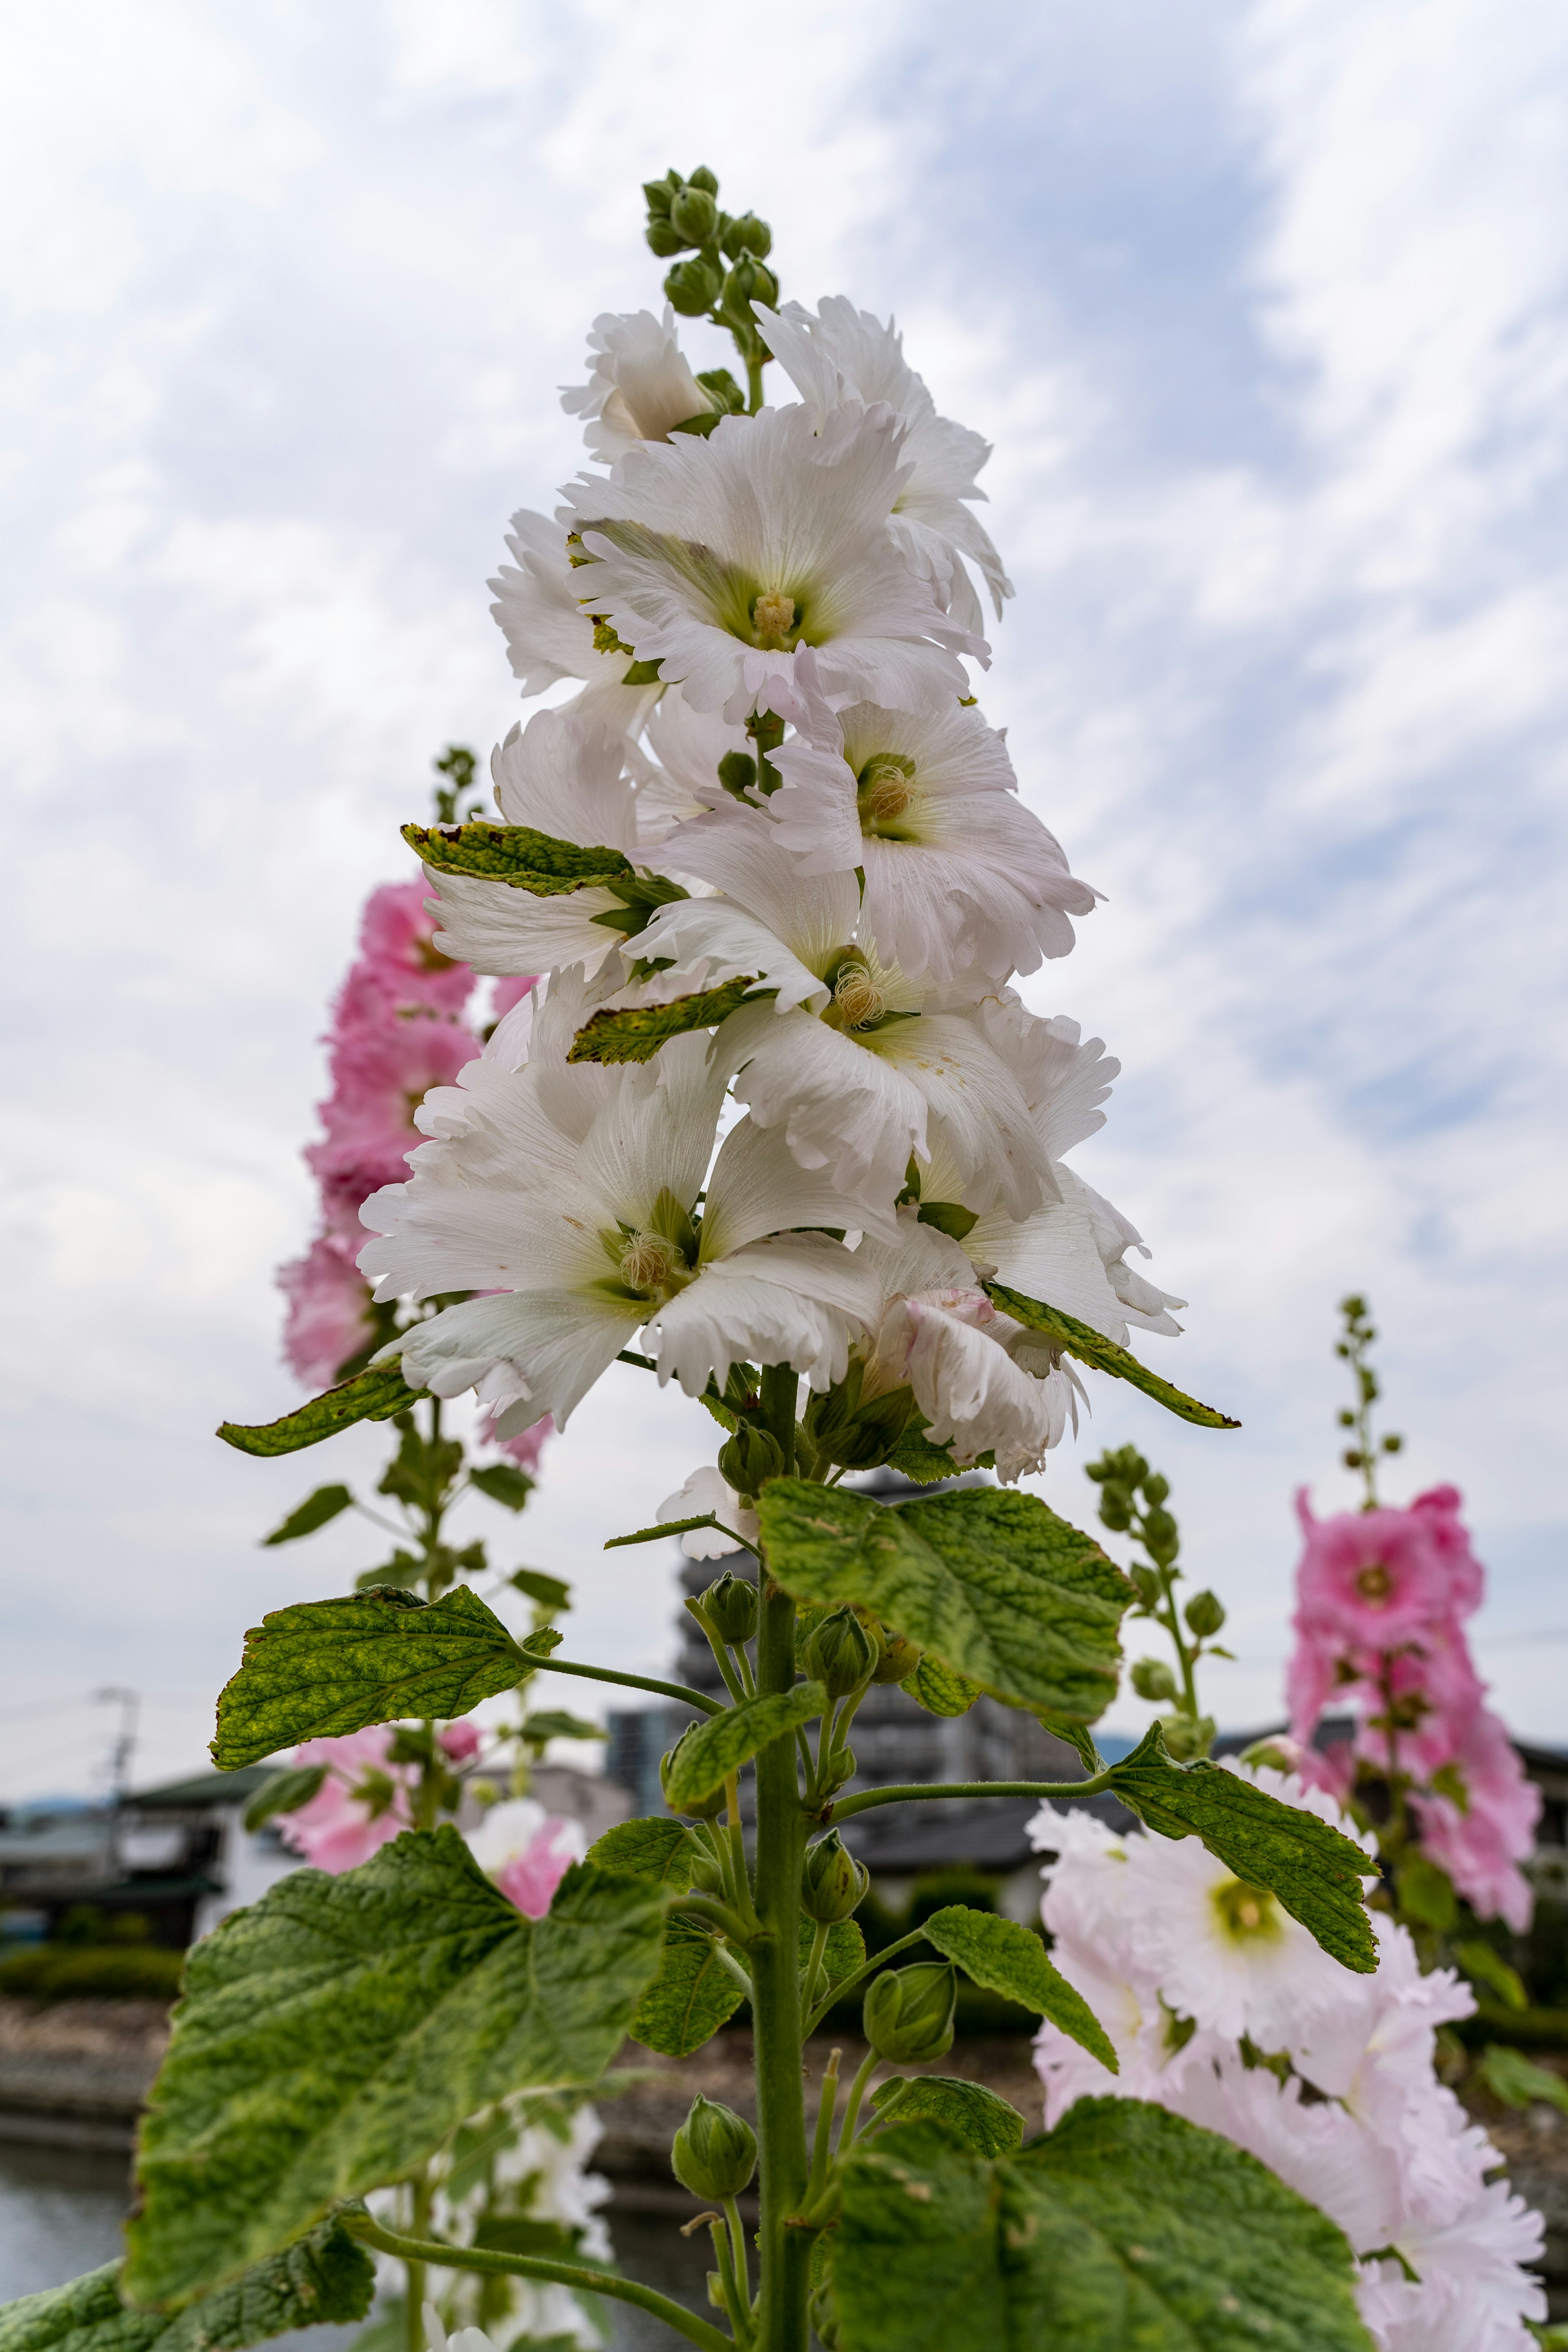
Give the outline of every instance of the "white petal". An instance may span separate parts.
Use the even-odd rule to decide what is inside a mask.
[[[427,866],[425,873],[437,896],[426,903],[440,921],[434,943],[444,953],[488,974],[525,975],[578,964],[590,978],[621,945],[621,933],[593,923],[595,915],[620,910],[620,903],[608,889],[591,884],[570,893],[544,897],[486,877],[444,873]]]
[[[710,1374],[721,1385],[734,1361],[787,1362],[819,1390],[845,1375],[850,1340],[873,1322],[880,1303],[876,1277],[850,1252],[824,1234],[805,1234],[753,1243],[734,1255],[707,1265],[697,1280],[663,1307],[646,1327],[645,1343],[657,1359],[661,1381],[674,1377],[691,1396],[700,1394]]]
[[[1095,1241],[1085,1188],[1070,1169],[1059,1168],[1055,1171],[1064,1196],[1059,1202],[1047,1203],[1024,1222],[1010,1222],[999,1213],[981,1217],[963,1241],[971,1258],[994,1265],[998,1280],[1029,1297],[1061,1309],[1123,1345],[1129,1333],[1121,1306],[1108,1279]]]
[[[762,1128],[750,1118],[742,1120],[725,1139],[710,1179],[702,1224],[701,1245],[703,1260],[723,1256],[771,1233],[817,1226],[851,1227],[893,1241],[898,1229],[884,1204],[845,1197],[822,1171],[804,1171],[791,1154],[780,1129]]]
[[[725,899],[706,898],[679,900],[659,909],[648,926],[626,944],[629,958],[671,959],[670,977],[696,985],[714,986],[726,978],[743,976],[761,979],[778,992],[767,1012],[783,1013],[799,1003],[826,1004],[830,992],[816,971],[800,961],[763,919]]]
[[[638,845],[634,792],[625,774],[625,738],[589,719],[551,709],[536,713],[525,728],[516,724],[490,758],[497,803],[505,820],[585,847],[608,845],[631,856]]]
[[[910,1156],[926,1157],[927,1105],[921,1091],[903,1072],[801,1010],[776,1016],[771,1004],[744,1007],[722,1024],[715,1038],[714,1052],[735,1076],[735,1091],[759,1126],[781,1129],[792,1155],[804,1170],[825,1170],[837,1191],[849,1197],[889,1203],[902,1187]]]
[[[742,1508],[739,1496],[729,1486],[717,1468],[708,1465],[692,1473],[679,1490],[658,1506],[658,1521],[662,1523],[710,1513],[754,1547],[760,1533],[756,1513]],[[680,1538],[681,1550],[689,1558],[700,1560],[728,1557],[743,1548],[735,1538],[717,1528],[689,1529]]]
[[[999,1200],[1016,1218],[1029,1214],[1052,1187],[1048,1166],[1017,1084],[995,1055],[976,1024],[954,1013],[894,1022],[865,1034],[868,1052],[914,1086],[930,1107],[932,1136],[939,1137],[963,1181],[961,1196],[973,1208],[988,1208]]]
[[[661,871],[682,870],[713,884],[730,900],[761,920],[801,965],[816,976],[851,941],[856,929],[860,896],[851,869],[813,874],[784,846],[763,812],[731,807],[683,826],[651,862]]]
[[[622,1221],[638,1229],[650,1226],[659,1193],[668,1189],[685,1211],[693,1207],[707,1171],[727,1081],[711,1062],[706,1033],[694,1033],[671,1041],[650,1064],[627,1066],[623,1086],[595,1120],[576,1162],[577,1212],[590,1225]]]
[[[1062,1016],[1047,1019],[1032,1014],[1008,991],[1004,998],[989,998],[977,1015],[991,1044],[1018,1082],[1043,1146],[1053,1161],[1063,1159],[1068,1150],[1105,1125],[1105,1114],[1097,1107],[1108,1097],[1121,1064],[1106,1054],[1102,1039],[1082,1040],[1079,1023]]]
[[[671,308],[667,303],[661,321],[647,310],[632,314],[604,313],[595,319],[589,341],[591,375],[588,384],[563,391],[562,404],[566,412],[586,417],[585,437],[592,456],[611,466],[640,439],[663,438],[676,425],[706,413],[710,405],[680,352]]]
[[[634,1335],[645,1310],[637,1306],[624,1307],[575,1289],[509,1294],[467,1300],[415,1327],[402,1341],[402,1361],[411,1385],[430,1387],[437,1395],[454,1396],[500,1372],[500,1381],[489,1381],[489,1400],[497,1402],[502,1391],[528,1404],[525,1422],[551,1412],[561,1430],[577,1403]]]
[[[999,1475],[1006,1482],[1042,1466],[1046,1452],[1061,1435],[1045,1384],[1022,1370],[985,1328],[977,1326],[936,1302],[915,1297],[906,1307],[911,1328],[906,1372],[933,1443],[952,1442],[955,1456],[965,1461],[994,1449]]]

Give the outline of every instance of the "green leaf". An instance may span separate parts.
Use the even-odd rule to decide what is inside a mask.
[[[480,822],[452,827],[427,828],[410,824],[401,828],[403,837],[427,867],[441,872],[493,879],[538,896],[567,895],[583,887],[632,877],[632,864],[619,850],[605,845],[583,846],[522,826],[499,825]]]
[[[695,1528],[718,1526],[714,1513],[710,1513],[669,1522],[662,1522],[616,1538],[607,1539],[603,1548],[607,1549],[637,1545],[675,1536]]]
[[[673,1915],[667,1923],[662,1959],[657,1975],[642,1996],[628,2029],[633,2039],[662,2055],[686,2057],[705,2044],[746,1998],[745,1989],[718,1956],[720,1939],[690,1919]]]
[[[981,1686],[954,1673],[931,1657],[922,1656],[914,1672],[901,1682],[900,1687],[926,1711],[938,1717],[952,1718],[963,1716],[982,1695]]]
[[[1114,2047],[1086,2001],[1050,1962],[1039,1937],[1017,1922],[961,1906],[942,1908],[921,1925],[921,1934],[942,1956],[953,1961],[976,1984],[1050,2020],[1114,2074],[1120,2070]]]
[[[1080,2352],[1370,2352],[1371,2341],[1355,2310],[1352,2251],[1336,2227],[1234,2144],[1150,2105],[1121,2100],[1082,2100],[1052,2135],[990,2161],[958,2146],[940,2126],[895,2123],[849,2159],[833,2261],[843,2352],[1000,2352],[1000,2347],[1067,2347]]]
[[[699,1724],[681,1738],[671,1765],[665,1794],[673,1813],[682,1812],[707,1797],[761,1749],[825,1713],[827,1701],[822,1684],[808,1681],[786,1692],[749,1698]]]
[[[256,1832],[277,1814],[294,1812],[311,1801],[324,1783],[327,1768],[323,1765],[284,1769],[270,1775],[250,1800],[243,1815],[244,1826],[248,1832]]]
[[[308,1868],[289,1875],[194,1948],[172,2042],[142,2122],[139,2161],[140,2210],[129,2228],[128,2289],[143,2302],[182,2303],[286,2244],[338,2203],[408,2175],[466,2118],[520,2087],[590,2086],[612,2058],[658,1966],[665,1893],[644,1881],[579,1865],[565,1874],[547,1916],[529,1921],[486,1878],[453,1828],[405,1832],[365,1864],[337,1878]]]
[[[507,1580],[512,1587],[542,1607],[553,1611],[565,1609],[569,1602],[571,1588],[568,1584],[542,1571],[521,1567],[510,1574]]]
[[[1450,1875],[1428,1857],[1418,1853],[1409,1856],[1396,1870],[1395,1885],[1400,1913],[1445,1935],[1458,1924],[1458,1899]]]
[[[1018,1322],[1047,1336],[1060,1351],[1131,1384],[1184,1421],[1211,1428],[1238,1428],[1240,1423],[1190,1397],[1142,1364],[1132,1353],[1068,1313],[1031,1298],[996,1281],[984,1286],[994,1303]]]
[[[882,2084],[872,2096],[873,2109],[884,2108],[898,2091],[897,2113],[900,2125],[925,2122],[940,2124],[968,2150],[987,2158],[1015,2154],[1023,2145],[1025,2120],[1010,2104],[978,2083],[965,2079],[929,2075],[904,2077],[894,2075]]]
[[[0,2309],[0,2352],[235,2352],[288,2331],[322,2323],[348,2323],[365,2316],[374,2294],[375,2270],[370,2255],[333,2219],[176,2315],[128,2309],[120,2294],[121,2263],[111,2263],[57,2289],[31,2295]]]
[[[525,1733],[530,1740],[540,1741],[559,1738],[604,1740],[609,1736],[603,1727],[563,1710],[542,1710],[528,1716]]]
[[[667,1817],[645,1817],[621,1822],[601,1835],[588,1851],[587,1863],[600,1868],[644,1878],[684,1892],[690,1887],[692,1866],[703,1851],[694,1835],[679,1822]]]
[[[1183,1768],[1170,1763],[1156,1723],[1130,1757],[1110,1768],[1110,1787],[1151,1831],[1174,1840],[1193,1833],[1245,1884],[1272,1893],[1284,1908],[1311,1933],[1322,1948],[1354,1972],[1372,1973],[1377,1967],[1377,1954],[1361,1885],[1376,1868],[1361,1848],[1314,1814],[1285,1804],[1253,1783],[1203,1759]]]
[[[1454,1948],[1454,1958],[1467,1978],[1494,1992],[1506,2007],[1522,2012],[1530,2007],[1529,1993],[1520,1975],[1486,1941],[1477,1938],[1462,1941]]]
[[[725,1020],[758,984],[755,978],[741,977],[664,1003],[625,1008],[604,1007],[578,1032],[567,1055],[568,1062],[614,1064],[647,1061],[671,1038],[694,1030],[710,1027]]]
[[[758,1500],[769,1573],[800,1599],[860,1603],[950,1671],[1015,1704],[1090,1718],[1100,1714],[1115,1694],[1119,1620],[1132,1598],[1131,1587],[1092,1539],[1071,1527],[1037,1499],[1010,1491],[974,1488],[885,1508],[868,1496],[786,1478],[767,1483]]]
[[[505,1463],[471,1467],[468,1473],[469,1484],[489,1499],[514,1512],[520,1512],[525,1506],[533,1489],[534,1480],[514,1465]]]
[[[400,1717],[459,1718],[483,1699],[517,1685],[527,1668],[521,1651],[498,1618],[468,1587],[459,1586],[431,1605],[385,1587],[332,1601],[293,1605],[268,1614],[260,1627],[247,1631],[241,1669],[220,1694],[213,1756],[220,1769],[237,1769],[310,1738],[342,1735]]]
[[[545,1626],[524,1637],[518,1645],[529,1660],[542,1664],[560,1647],[564,1637],[554,1626]]]
[[[857,1973],[865,1964],[867,1955],[863,1932],[853,1917],[831,1924],[821,1958],[822,1974],[816,1997],[818,2002],[832,1993],[836,1987]],[[815,1922],[803,1918],[799,1924],[799,1959],[803,1970],[809,1958],[815,1934]]]
[[[1549,2104],[1568,2115],[1568,2083],[1562,2075],[1532,2061],[1518,2050],[1505,2045],[1489,2044],[1482,2054],[1477,2072],[1487,2088],[1504,2105],[1517,2108],[1538,2103]]]
[[[273,1547],[302,1537],[315,1531],[353,1506],[353,1498],[351,1489],[340,1484],[318,1488],[262,1540],[264,1548]]]
[[[383,1421],[410,1408],[421,1392],[409,1388],[398,1365],[372,1366],[271,1423],[258,1425],[221,1423],[216,1433],[226,1442],[252,1456],[271,1457],[301,1450],[363,1420]]]
[[[888,1459],[888,1465],[915,1485],[930,1485],[964,1475],[952,1456],[950,1444],[938,1446],[924,1433],[924,1425],[913,1420],[906,1427]],[[994,1453],[989,1452],[977,1457],[973,1467],[986,1468],[994,1467]]]

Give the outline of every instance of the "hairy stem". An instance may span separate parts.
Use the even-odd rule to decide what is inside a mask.
[[[847,2155],[854,2144],[860,2106],[872,2073],[880,2062],[879,2055],[875,2049],[868,2049],[852,2081],[847,2101],[843,2125],[838,2137],[837,2152],[840,2157]]]
[[[558,2283],[579,2291],[605,2295],[639,2306],[706,2352],[734,2352],[731,2339],[683,2305],[648,2287],[602,2270],[546,2258],[417,2240],[383,2229],[369,2214],[344,2213],[343,2226],[362,2243],[404,2260],[412,2273],[426,2264]]]
[[[835,1802],[823,1816],[825,1820],[838,1822],[870,1809],[895,1802],[1003,1797],[1082,1798],[1111,1786],[1114,1766],[1109,1766],[1101,1773],[1079,1780],[1060,1782],[997,1781],[927,1785],[897,1785],[868,1790]]]
[[[425,2352],[424,2308],[426,2294],[426,2275],[424,2262],[408,2258],[405,2265],[405,2352]],[[410,2183],[411,2238],[416,2242],[423,2239],[429,2229],[433,2197],[427,2174],[422,2169]]]
[[[575,1662],[564,1661],[553,1655],[547,1657],[529,1657],[527,1662],[531,1671],[573,1675],[644,1690],[678,1700],[709,1716],[725,1711],[721,1703],[686,1685]]]

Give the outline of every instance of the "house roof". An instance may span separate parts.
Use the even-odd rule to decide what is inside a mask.
[[[278,1768],[264,1762],[227,1772],[208,1772],[130,1793],[124,1801],[127,1808],[139,1811],[184,1810],[245,1804]]]

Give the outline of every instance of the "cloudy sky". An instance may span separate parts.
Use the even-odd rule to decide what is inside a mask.
[[[107,1684],[143,1693],[142,1776],[199,1764],[214,1693],[264,1608],[342,1589],[376,1538],[352,1520],[289,1550],[255,1541],[311,1483],[373,1466],[382,1442],[363,1431],[304,1462],[252,1464],[213,1442],[213,1423],[289,1408],[271,1271],[306,1235],[312,1202],[298,1157],[322,1084],[318,1034],[368,885],[405,872],[396,824],[425,810],[429,757],[451,739],[489,749],[518,709],[484,584],[515,507],[545,507],[579,457],[555,388],[578,378],[589,320],[654,299],[637,182],[708,161],[731,205],[770,216],[785,294],[894,310],[942,407],[994,439],[989,520],[1017,583],[985,693],[1033,803],[1108,898],[1030,999],[1104,1035],[1124,1064],[1108,1129],[1079,1160],[1155,1243],[1157,1277],[1192,1300],[1184,1340],[1146,1343],[1163,1369],[1243,1417],[1239,1435],[1192,1432],[1099,1384],[1088,1446],[1058,1456],[1040,1489],[1069,1517],[1092,1512],[1080,1461],[1131,1437],[1171,1473],[1191,1563],[1230,1603],[1239,1664],[1216,1673],[1213,1702],[1232,1725],[1272,1712],[1284,1654],[1296,1485],[1338,1507],[1334,1301],[1352,1285],[1371,1292],[1403,1457],[1394,1496],[1447,1478],[1464,1487],[1492,1580],[1478,1647],[1517,1728],[1568,1741],[1560,1149],[1568,259],[1568,19],[1546,0],[1060,0],[1041,10],[931,5],[626,10],[593,0],[341,0],[341,5],[12,0],[4,32],[4,709],[16,1004],[7,1028],[7,1580],[0,1794],[89,1786],[108,1746]],[[575,1580],[574,1650],[657,1673],[671,1641],[668,1563],[598,1550],[711,1452],[704,1416],[622,1371],[552,1447],[538,1500],[497,1548]]]

